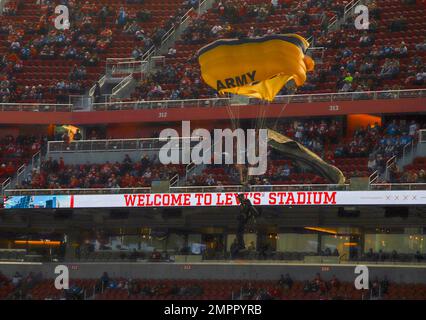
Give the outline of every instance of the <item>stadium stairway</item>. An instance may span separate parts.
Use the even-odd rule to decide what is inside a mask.
[[[181,22],[169,35],[165,37],[160,46],[154,50],[151,54],[146,57],[147,61],[147,67],[144,71],[144,76],[151,74],[158,70],[161,64],[156,63],[157,59],[161,60],[171,47],[174,47],[176,42],[189,25],[192,19],[197,16],[203,14],[212,8],[215,0],[205,0],[200,3],[200,7],[195,10],[189,10],[186,15],[187,18],[184,17]],[[105,87],[101,87],[102,95],[109,96],[111,101],[116,101],[129,100],[131,97],[137,85],[139,78],[134,76],[119,90],[113,93],[113,90],[116,85],[106,85]]]

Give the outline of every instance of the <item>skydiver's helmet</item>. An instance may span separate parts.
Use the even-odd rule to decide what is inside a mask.
[[[241,202],[239,203],[243,203],[244,200],[246,200],[245,195],[241,193],[242,194],[238,194],[238,196],[237,196],[239,201]]]

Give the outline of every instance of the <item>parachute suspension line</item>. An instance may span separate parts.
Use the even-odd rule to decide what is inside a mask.
[[[228,105],[226,106],[229,117],[231,123],[232,129],[234,132],[239,126],[239,120],[240,120],[239,116],[240,110],[239,106],[236,106],[237,110],[237,115],[235,115],[234,110],[233,110],[231,105]],[[240,165],[236,164],[235,163],[235,167],[239,173],[240,181],[242,183],[244,183],[243,176],[243,169]],[[233,153],[233,156],[237,156],[236,154],[234,155]]]
[[[277,117],[274,124],[273,129],[275,131],[277,131],[278,121],[279,121],[281,116],[285,110],[287,106],[291,103],[292,99],[292,98],[294,95],[294,94],[290,96],[289,96],[288,100],[281,108],[280,112]]]
[[[275,123],[272,130],[277,131],[278,123],[280,119],[281,115],[282,115],[289,103],[290,102],[286,102],[281,108],[280,112],[277,117],[275,121]]]
[[[238,120],[235,115],[234,111],[233,111],[231,106],[230,105],[226,107],[227,109],[230,121],[231,121],[232,129],[235,130],[237,126],[237,122]]]
[[[254,123],[255,135],[256,139],[259,139],[259,130],[265,128],[266,119],[267,107],[269,106],[269,102],[267,102],[261,101],[258,109],[256,112],[256,117]],[[248,182],[250,178],[248,169],[247,167],[245,178],[247,182]],[[259,152],[259,149],[255,151]],[[258,143],[255,144],[258,145]]]

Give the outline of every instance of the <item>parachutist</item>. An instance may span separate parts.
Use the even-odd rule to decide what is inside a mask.
[[[252,205],[251,201],[244,196],[244,194],[240,194],[238,195],[238,199],[240,202],[240,210],[241,214],[245,217],[245,221],[246,225],[252,218],[255,221],[256,218],[260,216],[260,214],[258,210]]]
[[[256,218],[260,216],[259,212],[252,204],[250,200],[246,198],[244,194],[239,194],[238,199],[240,203],[240,214],[238,215],[237,244],[238,249],[237,251],[245,249],[244,237],[243,238],[246,225],[251,219],[256,224]]]

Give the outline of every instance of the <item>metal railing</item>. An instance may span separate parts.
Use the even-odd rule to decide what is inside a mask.
[[[137,60],[133,58],[107,58],[106,63],[106,74],[105,72],[106,79],[121,79],[126,77],[132,74],[138,74],[138,73],[142,75],[147,69],[148,62],[145,60]]]
[[[324,102],[347,101],[372,100],[392,100],[410,98],[426,98],[426,89],[408,89],[406,90],[396,90],[374,91],[348,92],[312,94],[287,95],[283,96],[277,96],[272,103],[303,103]],[[261,100],[253,98],[249,98],[249,104],[259,104],[263,103]]]
[[[73,141],[69,143],[62,141],[49,141],[47,151],[49,153],[56,153],[73,152],[77,151],[81,152],[106,151],[123,151],[138,150],[151,149],[149,150],[158,149],[161,147],[159,139],[114,139],[112,140],[91,140]]]
[[[323,61],[326,47],[310,47],[311,48],[308,48],[307,52],[314,60],[315,58],[317,65],[318,63],[318,59],[321,63]]]
[[[133,79],[133,74],[130,74],[121,81],[112,89],[112,93],[111,96],[113,97],[117,95],[121,90],[130,84]]]
[[[197,143],[202,139],[199,137],[192,138],[180,137],[175,138],[171,137],[167,139],[153,138],[129,139],[117,139],[87,140],[73,141],[68,143],[63,141],[48,141],[47,153],[56,153],[77,152],[111,151],[115,151],[119,152],[124,151],[132,151],[136,150],[140,151],[147,150],[158,150],[165,144],[172,140],[179,140],[190,139],[192,145]],[[179,148],[169,148],[173,150],[181,149],[181,143],[179,143]]]
[[[348,13],[358,5],[361,3],[361,0],[352,0],[352,1],[348,3],[345,7],[344,14],[344,20],[346,21],[347,16],[348,18]]]
[[[371,190],[385,190],[389,191],[394,190],[426,190],[426,183],[375,183],[377,184],[372,184],[370,187]]]
[[[4,191],[5,196],[37,195],[61,195],[96,194],[121,194],[144,193],[151,193],[151,187],[144,187],[142,188],[86,188],[64,189],[9,189]],[[312,184],[313,185],[258,185],[250,186],[250,192],[286,191],[344,191],[349,190],[349,185],[321,184],[316,185]],[[210,192],[246,192],[247,190],[245,186],[239,185],[226,185],[222,186],[182,186],[170,187],[170,193],[187,193]]]
[[[385,178],[388,182],[390,173],[390,168],[396,165],[397,159],[398,159],[396,155],[394,155],[386,162],[385,169]]]
[[[141,187],[137,188],[91,188],[57,189],[8,189],[4,190],[4,196],[13,196],[36,195],[75,195],[82,194],[80,195],[89,194],[121,194],[144,193],[151,193],[151,187]]]
[[[88,111],[89,108],[93,101],[92,102],[93,97],[89,95],[69,95],[68,98],[69,104],[73,105],[72,111]]]
[[[0,195],[3,194],[4,194],[4,192],[9,186],[11,182],[11,178],[7,178],[5,181],[4,180],[0,186],[0,190],[1,194]]]
[[[419,143],[426,143],[426,129],[421,129],[423,130],[419,130]]]
[[[184,15],[180,20],[179,24],[176,25],[170,28],[162,37],[161,42],[159,48],[158,48],[154,45],[151,46],[143,55],[141,59],[144,61],[148,62],[148,68],[150,68],[152,57],[158,53],[165,43],[169,41],[175,34],[177,30],[180,26],[184,24],[191,18],[191,13],[195,10],[191,7]],[[206,0],[203,1],[199,3],[199,7],[201,10],[201,8],[206,2]]]
[[[331,102],[344,101],[377,100],[390,100],[416,98],[426,98],[426,89],[409,89],[405,90],[368,91],[360,92],[336,93],[309,94],[287,95],[276,97],[272,104],[297,103]],[[141,101],[126,101],[102,103],[93,103],[93,111],[137,110],[140,109],[163,109],[172,108],[201,107],[205,108],[230,106],[231,102],[231,98],[212,98],[208,99],[169,100]],[[50,104],[38,103],[34,104],[26,103],[4,103],[0,105],[0,111],[18,111],[49,112],[69,112],[74,110],[72,104]],[[265,102],[251,97],[248,101],[248,105],[254,105],[265,104]],[[424,139],[426,141],[426,133]]]
[[[407,144],[403,147],[402,158],[403,159],[405,159],[408,154],[412,154],[414,151],[414,147],[415,145],[414,141],[411,141],[411,142]],[[411,150],[408,150],[409,149]]]
[[[18,169],[16,173],[16,185],[21,185],[21,184],[24,179],[24,177],[23,176],[26,170],[25,170],[27,166],[24,164],[23,163]]]
[[[371,185],[375,184],[378,180],[380,175],[378,170],[374,171],[369,177],[369,185],[371,189]]]
[[[106,81],[106,75],[105,75],[101,77],[97,82],[101,88],[105,83]],[[89,91],[89,96],[93,98],[95,91],[96,87],[96,82],[91,88]],[[93,100],[95,99],[91,99]]]
[[[345,21],[347,17],[349,12],[357,5],[362,1],[358,0],[352,0],[345,6],[343,16],[344,21]],[[330,19],[328,27],[329,30],[337,24],[339,20],[339,16],[335,15]]]
[[[344,191],[349,190],[349,184],[308,184],[304,185],[255,185],[249,186],[249,192],[293,191]],[[247,192],[247,186],[239,185],[221,185],[219,186],[187,186],[171,187],[169,191],[176,193],[183,193],[206,192]]]
[[[409,98],[426,98],[426,89],[416,89],[412,90],[399,90],[377,91],[349,92],[328,93],[310,94],[301,94],[280,96],[276,96],[272,104],[295,103],[333,102],[338,101],[378,100],[391,100]],[[211,99],[168,100],[140,101],[128,101],[105,103],[98,103],[94,104],[94,111],[119,110],[157,109],[196,107],[201,108],[222,107],[231,105],[231,98],[213,98]],[[264,102],[255,98],[249,98],[247,105],[254,105],[263,104]]]
[[[136,110],[159,109],[177,108],[194,107],[202,107],[204,108],[229,106],[231,101],[229,98],[215,98],[213,99],[201,99],[179,100],[166,100],[144,101],[129,101],[121,102],[101,103],[97,103],[93,104],[93,111],[106,111],[129,110]]]
[[[39,103],[0,103],[0,111],[3,112],[11,111],[30,112],[69,112],[73,111],[73,104],[61,104]]]
[[[420,186],[423,184],[415,183],[408,183],[410,184],[404,183],[377,183],[380,177],[380,173],[376,170],[373,174],[370,175],[369,180],[369,189],[374,190],[372,189],[388,188],[389,186],[393,186],[392,188],[398,187],[402,185],[405,186],[409,185],[412,186]],[[409,154],[413,154],[416,144],[414,140],[404,146],[400,158],[404,161]],[[396,164],[399,158],[395,155],[389,159],[386,163],[385,172],[385,180],[389,180],[389,170],[392,165]],[[426,143],[426,130],[422,129],[424,130],[419,130],[418,135],[419,133],[419,138],[418,143]],[[405,189],[400,189],[403,190]],[[410,190],[412,189],[407,189]]]
[[[169,183],[170,188],[171,187],[175,187],[178,183],[180,178],[179,174],[174,175],[170,180]]]
[[[280,192],[284,191],[288,192],[307,191],[350,191],[349,184],[338,185],[332,184],[313,184],[309,185],[256,185],[250,186],[248,190],[246,186],[238,185],[204,186],[175,186],[170,188],[170,193],[181,193],[236,192]],[[137,188],[85,188],[63,189],[4,189],[4,195],[9,196],[34,195],[68,195],[91,194],[124,194],[147,193],[151,193],[151,187]],[[389,191],[394,190],[426,190],[426,183],[379,183],[371,185],[371,190]]]
[[[192,171],[197,167],[197,163],[196,165],[193,161],[187,165],[185,169],[185,181],[188,181],[189,176]]]
[[[409,98],[421,98],[426,97],[426,89],[420,89],[416,90],[402,90],[380,91],[353,92],[347,93],[306,94],[277,96],[271,103],[276,104],[303,103],[326,102],[349,101],[372,100],[391,100]],[[231,105],[231,98],[214,98],[212,99],[169,100],[140,101],[112,102],[108,104],[94,104],[94,111],[119,110],[155,109],[195,107],[221,107]],[[249,98],[247,105],[254,105],[265,104],[265,102],[256,98]]]

